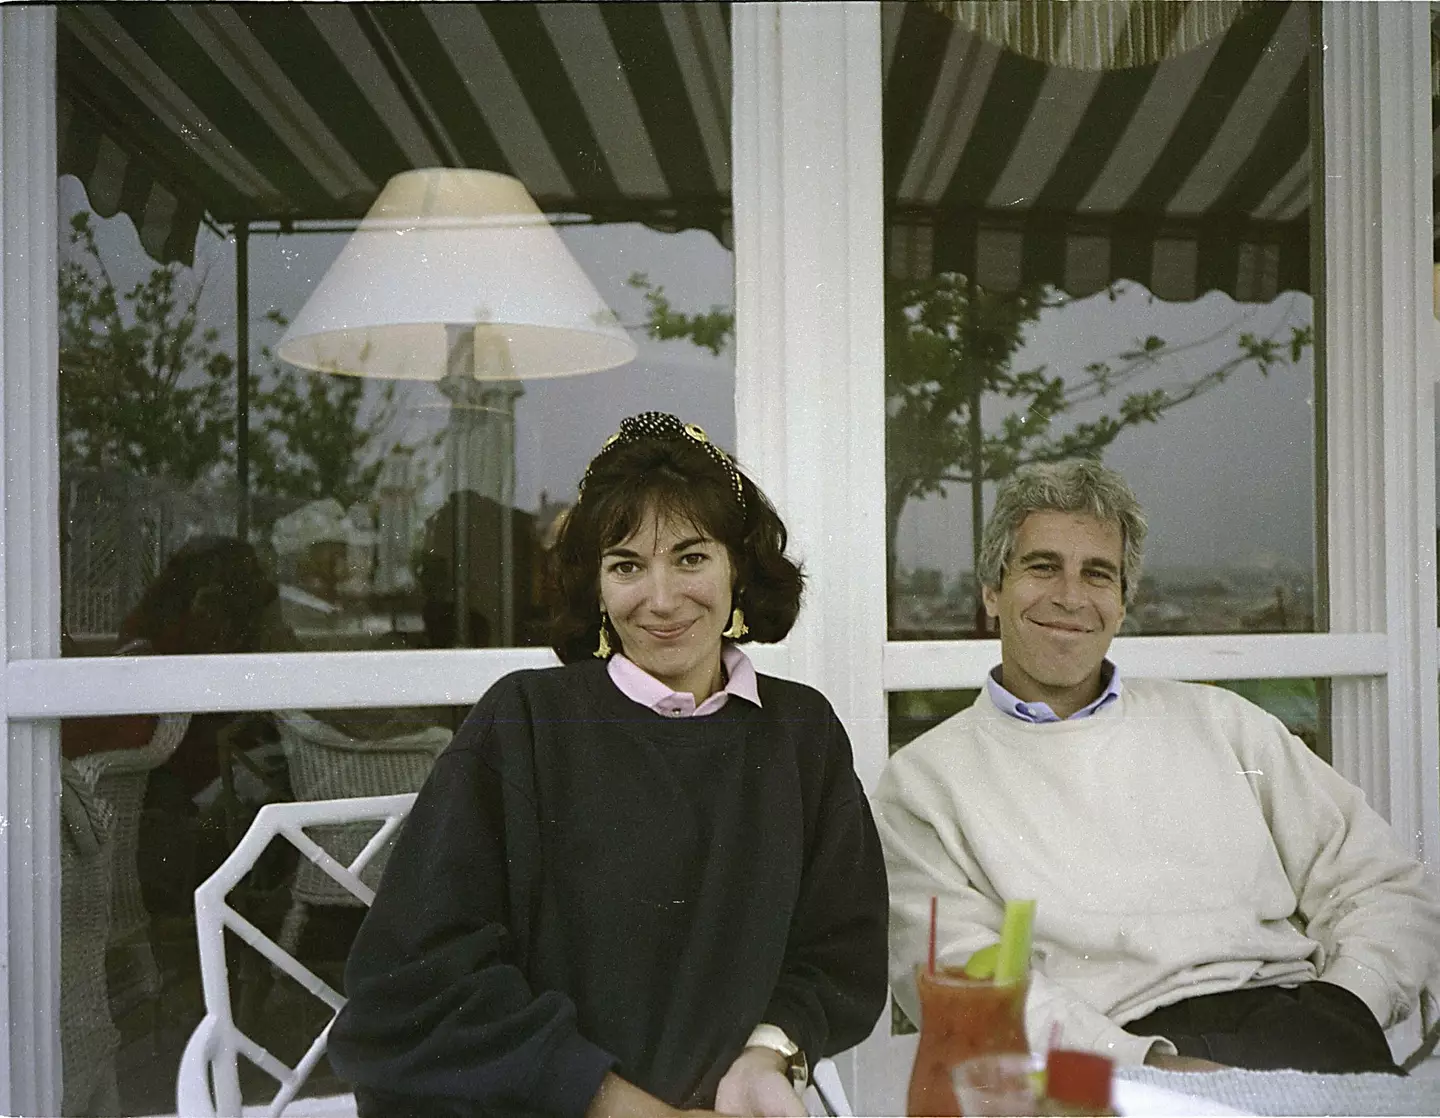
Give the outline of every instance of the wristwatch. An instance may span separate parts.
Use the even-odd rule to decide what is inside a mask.
[[[764,1047],[778,1052],[786,1061],[786,1073],[797,1093],[802,1093],[809,1082],[809,1065],[805,1052],[778,1026],[762,1023],[754,1029],[746,1043],[747,1047]]]

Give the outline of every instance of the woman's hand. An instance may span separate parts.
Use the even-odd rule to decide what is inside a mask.
[[[717,1091],[715,1108],[720,1114],[754,1116],[766,1118],[803,1118],[807,1111],[787,1076],[785,1058],[772,1049],[758,1046],[744,1049],[720,1081]]]
[[[607,1073],[586,1111],[586,1118],[709,1118],[715,1113],[710,1111],[682,1111],[670,1106],[647,1092],[623,1079],[612,1071]]]

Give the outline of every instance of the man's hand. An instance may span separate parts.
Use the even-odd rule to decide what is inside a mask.
[[[1203,1058],[1159,1052],[1152,1049],[1144,1061],[1146,1065],[1166,1070],[1177,1071],[1208,1071],[1225,1070],[1227,1066]]]
[[[715,1107],[719,1114],[753,1116],[765,1118],[805,1118],[806,1109],[786,1076],[786,1059],[773,1049],[758,1046],[745,1048],[719,1082]]]

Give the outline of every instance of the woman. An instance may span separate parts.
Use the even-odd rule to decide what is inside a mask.
[[[762,493],[700,429],[660,413],[629,417],[591,463],[553,551],[554,646],[565,667],[511,674],[480,700],[420,793],[346,967],[347,1004],[331,1033],[331,1061],[356,1086],[362,1114],[668,1115],[683,1107],[753,1114],[804,1114],[787,1073],[866,1038],[884,1003],[887,893],[878,840],[843,729],[824,697],[806,686],[757,674],[739,644],[783,639],[798,613],[802,573],[784,554],[786,529]]]

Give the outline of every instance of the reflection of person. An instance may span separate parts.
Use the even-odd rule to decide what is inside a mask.
[[[825,698],[806,686],[757,674],[739,642],[783,639],[798,612],[802,576],[783,554],[787,532],[765,497],[699,429],[657,412],[630,418],[591,463],[554,551],[555,646],[565,667],[511,674],[482,698],[420,793],[346,967],[348,1002],[331,1033],[330,1058],[356,1086],[363,1114],[432,1113],[673,1114],[673,1107],[716,1107],[731,1114],[804,1114],[786,1074],[867,1037],[884,1003],[886,895],[882,856],[845,733]]]
[[[285,643],[278,633],[278,590],[249,544],[231,537],[205,536],[190,540],[173,553],[130,612],[119,627],[119,655],[181,655],[243,652]],[[62,753],[69,758],[103,750],[140,748],[150,740],[156,725],[155,715],[125,715],[63,720],[62,725]],[[196,716],[167,768],[179,776],[191,796],[213,779],[218,772],[213,741],[219,716]]]
[[[1145,520],[1121,477],[1095,463],[1074,461],[1023,469],[1002,487],[983,536],[978,574],[987,611],[999,621],[1002,658],[975,704],[919,738],[891,758],[877,791],[876,810],[891,882],[891,978],[898,1001],[915,1016],[914,964],[926,956],[932,895],[938,897],[940,956],[954,964],[997,936],[1005,900],[1037,899],[1036,964],[1027,1012],[1031,1044],[1044,1046],[1058,1028],[1067,1046],[1094,1049],[1123,1062],[1179,1066],[1291,1067],[1316,1071],[1395,1070],[1382,1029],[1407,1015],[1440,956],[1440,908],[1424,873],[1361,795],[1261,708],[1219,687],[1153,680],[1121,680],[1106,654],[1140,574]]]

